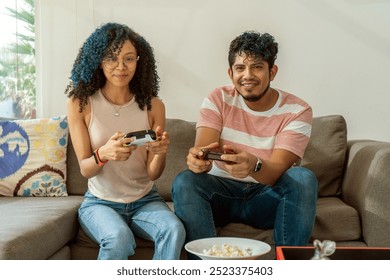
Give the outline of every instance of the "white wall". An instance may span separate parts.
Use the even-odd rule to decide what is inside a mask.
[[[168,117],[196,121],[199,107],[203,99],[213,88],[230,82],[227,75],[227,52],[230,41],[246,29],[272,33],[279,43],[280,49],[277,61],[280,70],[272,86],[297,94],[312,105],[315,116],[341,114],[347,119],[349,139],[365,138],[390,141],[390,36],[390,0],[293,0],[289,1],[275,0],[271,1],[249,0],[200,0],[194,1],[172,0],[145,0],[141,1],[127,0],[36,0],[37,21],[37,39],[39,116],[54,116],[66,113],[64,92],[75,57],[84,40],[101,24],[110,21],[125,23],[145,37],[155,49],[161,80],[160,96],[166,104]]]

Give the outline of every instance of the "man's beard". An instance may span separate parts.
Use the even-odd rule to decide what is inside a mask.
[[[266,89],[260,94],[257,96],[250,97],[246,97],[241,94],[241,95],[246,101],[251,102],[255,102],[260,100],[266,93],[270,87],[270,82],[269,82]]]

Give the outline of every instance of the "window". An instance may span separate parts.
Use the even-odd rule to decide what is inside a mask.
[[[35,43],[34,20],[34,0],[0,0],[0,7],[0,41],[0,117],[23,118],[36,118],[36,93],[35,56]]]

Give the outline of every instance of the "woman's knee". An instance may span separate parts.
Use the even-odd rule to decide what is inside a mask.
[[[181,221],[177,218],[174,219],[171,219],[169,224],[167,227],[168,232],[169,230],[169,235],[173,237],[176,239],[182,240],[183,244],[186,236],[186,232],[184,226]]]
[[[130,252],[130,253],[134,251],[135,247],[135,241],[134,236],[129,227],[125,226],[126,227],[120,226],[122,227],[114,228],[108,232],[108,234],[102,238],[100,246],[101,245],[102,247],[109,248],[115,250],[126,250]]]

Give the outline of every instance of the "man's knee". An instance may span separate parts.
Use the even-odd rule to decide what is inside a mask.
[[[310,170],[306,168],[301,167],[300,169],[301,175],[300,173],[301,179],[301,185],[302,183],[304,189],[308,194],[308,196],[312,196],[314,200],[315,199],[317,198],[318,190],[318,180],[315,174]]]
[[[296,194],[300,199],[304,198],[304,200],[308,202],[311,201],[315,202],[317,198],[318,192],[318,181],[316,175],[310,170],[306,168],[302,167],[293,167],[286,171],[281,178],[277,183],[284,193]]]
[[[192,171],[186,170],[185,170],[176,175],[176,176],[174,179],[172,186],[173,187],[173,191],[180,191],[181,189],[186,187],[190,174],[188,174]]]
[[[294,167],[292,168],[291,168],[286,172],[288,176],[289,177],[295,182],[303,186],[311,186],[309,187],[317,190],[318,186],[318,181],[316,175],[310,170],[306,168],[302,167]]]
[[[172,185],[172,197],[175,201],[176,198],[181,200],[184,199],[191,197],[196,190],[197,188],[198,182],[197,184],[199,174],[196,174],[189,170],[185,170],[181,172],[175,177],[175,178]]]
[[[310,170],[306,168],[302,167],[298,167],[297,169],[296,167],[295,173],[293,177],[294,179],[297,183],[295,187],[299,192],[301,197],[310,204],[315,205],[317,200],[318,192],[318,181],[316,175]]]

